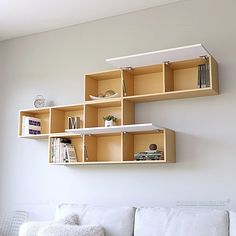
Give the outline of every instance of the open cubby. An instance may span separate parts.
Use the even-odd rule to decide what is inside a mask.
[[[121,162],[122,159],[121,154],[121,134],[119,133],[120,134],[101,135],[97,135],[85,136],[85,141],[84,160],[86,162]]]
[[[68,125],[68,117],[79,117],[80,119],[80,128],[83,128],[84,122],[84,106],[83,104],[78,104],[80,105],[59,106],[55,107],[51,109],[51,133],[61,133],[65,132],[65,130],[69,128]]]
[[[165,65],[165,90],[166,92],[175,91],[185,90],[202,89],[198,87],[198,65],[205,64],[209,61],[203,58],[197,58],[197,59],[185,61],[176,62],[170,63]]]
[[[121,125],[122,123],[121,100],[116,100],[114,101],[98,102],[90,104],[86,104],[85,107],[85,128],[94,127],[104,127],[104,122],[103,117],[108,115],[112,115],[116,117],[117,118],[116,125]]]
[[[44,109],[39,108],[41,109],[36,109],[24,110],[20,111],[19,116],[19,128],[18,135],[21,137],[29,137],[42,138],[47,137],[48,133],[49,135],[50,119],[50,109],[48,108],[42,108]],[[38,118],[41,120],[41,134],[35,135],[31,135],[23,136],[22,133],[22,117],[25,116],[26,116]]]
[[[78,135],[53,135],[49,137],[49,163],[51,164],[68,164],[64,162],[54,163],[52,161],[51,155],[52,153],[52,149],[51,140],[54,138],[66,138],[70,140],[71,140],[71,144],[74,146],[77,158],[78,163],[82,163],[83,161],[83,137],[82,137]],[[76,163],[71,163],[74,164]],[[70,162],[69,164],[71,164]]]
[[[130,96],[141,95],[157,93],[163,93],[164,91],[164,83],[163,70],[163,66],[161,63],[160,65],[156,65],[141,67],[136,68],[128,70],[124,70],[123,73],[124,89],[125,93],[124,96]]]
[[[116,93],[118,93],[118,97],[121,97],[122,93],[121,73],[121,70],[111,70],[113,71],[109,71],[85,75],[85,101],[89,101],[91,100],[90,95],[97,97],[102,94],[104,95],[106,91],[111,90],[112,90]]]
[[[152,144],[156,144],[158,148],[159,151],[163,151],[164,153],[163,159],[158,160],[144,161],[137,161],[138,163],[141,162],[175,162],[175,147],[174,149],[175,141],[175,133],[172,131],[168,129],[163,129],[165,130],[151,131],[144,132],[124,133],[123,136],[123,160],[124,162],[135,161],[134,154],[139,152],[143,152],[149,150],[149,145]]]

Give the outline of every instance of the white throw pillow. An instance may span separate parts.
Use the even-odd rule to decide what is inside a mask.
[[[55,224],[53,225],[47,226],[40,229],[37,235],[38,236],[105,236],[104,233],[103,228],[100,226],[82,225],[84,226],[72,225],[63,225]]]
[[[69,214],[64,217],[59,218],[55,221],[39,222],[28,222],[23,224],[20,228],[19,236],[36,236],[41,228],[47,227],[54,224],[69,225],[78,225],[79,223],[79,218],[77,214]]]
[[[66,225],[79,225],[79,216],[76,214],[72,214],[74,213],[67,215],[66,216],[56,220],[54,223]]]

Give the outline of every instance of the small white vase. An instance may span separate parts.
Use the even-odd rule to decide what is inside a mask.
[[[114,124],[113,120],[105,120],[105,127],[110,127],[114,125]]]

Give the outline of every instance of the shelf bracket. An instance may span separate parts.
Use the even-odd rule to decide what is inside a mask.
[[[122,67],[119,69],[123,70],[130,71],[134,70],[134,68],[130,66],[126,67]]]
[[[170,63],[170,61],[164,61],[162,62],[166,65],[169,65]]]
[[[208,61],[208,58],[210,58],[206,55],[202,55],[204,56],[201,56],[199,57],[205,60]]]

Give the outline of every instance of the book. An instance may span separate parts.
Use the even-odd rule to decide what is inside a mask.
[[[204,64],[198,65],[198,88],[203,88],[210,87],[210,80],[209,63]]]
[[[51,162],[54,163],[60,163],[67,162],[66,153],[66,149],[67,145],[71,145],[71,140],[66,138],[52,138],[51,141]]]
[[[123,78],[123,96],[127,96],[127,91],[125,81]]]
[[[66,150],[69,162],[69,163],[76,162],[77,162],[77,157],[76,153],[75,148],[73,145],[69,144],[66,145]]]
[[[41,134],[41,120],[38,118],[26,116],[22,116],[22,133],[23,137],[25,135],[29,135],[33,134],[34,135]]]

